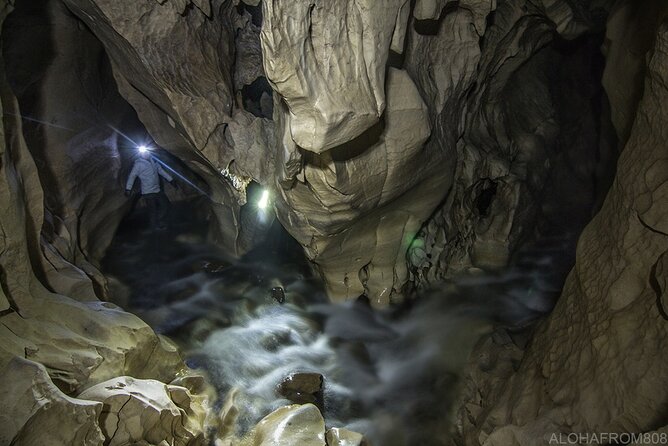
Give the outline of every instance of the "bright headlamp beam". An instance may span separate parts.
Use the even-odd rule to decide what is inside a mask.
[[[262,193],[261,197],[257,204],[259,209],[263,210],[266,209],[269,203],[269,191],[265,189]]]
[[[139,145],[137,148],[140,153],[145,153],[149,152],[149,148],[147,146],[143,145]]]

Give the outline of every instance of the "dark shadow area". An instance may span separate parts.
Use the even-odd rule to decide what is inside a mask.
[[[414,20],[414,29],[419,34],[433,36],[437,35],[443,21],[448,14],[456,11],[459,7],[460,1],[453,1],[446,4],[442,9],[438,19],[432,19]]]
[[[261,76],[256,79],[249,85],[244,85],[241,91],[244,109],[257,117],[269,119],[273,119],[273,99],[272,101],[273,92],[265,76]]]
[[[370,147],[379,142],[382,135],[385,129],[385,120],[383,115],[377,123],[352,140],[346,143],[331,149],[327,152],[335,162],[341,162],[352,159],[363,154],[368,151]],[[314,157],[318,155],[310,155]]]
[[[260,2],[257,6],[248,5],[242,1],[236,7],[238,13],[243,15],[243,11],[249,12],[252,18],[252,22],[255,26],[260,27],[262,26],[263,17],[262,14],[262,6]]]

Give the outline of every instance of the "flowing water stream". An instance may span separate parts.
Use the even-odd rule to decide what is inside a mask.
[[[145,215],[135,211],[121,226],[103,264],[106,273],[116,278],[128,291],[122,306],[143,318],[158,332],[169,336],[181,345],[190,367],[206,369],[222,400],[232,388],[238,389],[237,404],[242,408],[237,430],[244,432],[272,410],[291,403],[276,393],[277,385],[293,372],[315,372],[324,376],[323,410],[327,426],[341,426],[364,433],[375,446],[445,445],[450,408],[454,399],[459,375],[474,344],[496,326],[518,327],[518,332],[551,309],[572,261],[573,244],[568,237],[545,240],[535,249],[521,253],[514,265],[501,273],[463,278],[425,292],[413,303],[381,311],[371,309],[364,301],[329,304],[317,278],[312,276],[296,245],[276,224],[264,244],[237,262],[204,240],[204,226],[191,217],[174,224],[167,232],[156,233],[146,229]],[[282,286],[287,296],[282,305],[271,297],[271,287]],[[191,215],[187,210],[174,208],[178,215]]]

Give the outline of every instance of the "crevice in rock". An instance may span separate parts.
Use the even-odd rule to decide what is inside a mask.
[[[262,13],[262,6],[261,1],[257,6],[253,6],[246,3],[241,0],[236,7],[237,12],[242,16],[244,11],[248,12],[251,16],[253,25],[261,28],[263,20]]]
[[[636,215],[638,220],[641,224],[644,227],[648,230],[656,234],[657,234],[668,237],[668,233],[666,233],[653,227],[644,221],[645,220],[641,217],[640,213],[636,212]]]
[[[413,27],[418,34],[428,36],[434,36],[438,34],[443,21],[447,15],[459,9],[460,1],[457,0],[446,3],[442,10],[438,19],[433,19],[413,20]]]
[[[649,283],[652,289],[656,295],[656,305],[659,312],[663,319],[668,320],[668,308],[665,307],[664,301],[664,295],[667,291],[662,289],[657,276],[657,268],[659,263],[662,259],[663,255],[652,265],[649,276]]]
[[[258,118],[273,119],[273,91],[266,78],[263,76],[254,80],[251,84],[243,86],[241,91],[244,109]]]
[[[497,182],[489,180],[484,180],[483,182],[482,189],[478,193],[474,200],[474,206],[477,211],[478,215],[482,218],[489,216],[490,211],[490,207],[496,195],[497,189]]]

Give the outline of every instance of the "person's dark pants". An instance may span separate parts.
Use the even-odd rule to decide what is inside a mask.
[[[142,197],[145,201],[147,205],[150,217],[151,227],[160,229],[165,228],[169,205],[169,201],[163,192],[158,193],[152,193],[143,195]]]

